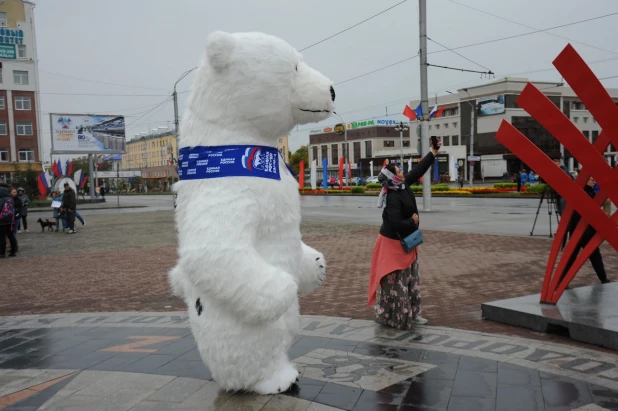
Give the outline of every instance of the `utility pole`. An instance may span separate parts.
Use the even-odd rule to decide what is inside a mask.
[[[344,156],[344,170],[348,170],[349,164],[349,158],[347,138],[347,126],[346,124],[340,115],[335,112],[332,113],[337,116],[340,120],[344,127],[344,144],[343,148]],[[350,173],[346,173],[348,174],[348,178],[346,180],[346,187],[348,187],[351,177]]]
[[[171,179],[172,185],[174,182],[173,170],[174,156],[175,156],[177,162],[179,155],[179,127],[178,104],[177,92],[176,88],[177,84],[183,79],[190,73],[198,67],[195,67],[189,70],[188,70],[181,75],[174,85],[173,92],[174,114],[175,135],[176,147],[176,152],[172,154],[172,174]]]
[[[471,108],[470,133],[470,157],[474,156],[474,106],[471,102],[471,97],[467,89],[462,89],[467,93],[470,100],[467,102],[470,104]],[[474,161],[468,160],[470,165],[469,170],[469,185],[472,186],[474,177]]]
[[[400,122],[395,128],[396,131],[399,131],[400,135],[400,167],[402,171],[404,170],[403,159],[403,131],[408,130],[408,126],[407,128],[401,120]]]
[[[427,0],[419,0],[419,42],[421,90],[421,99],[422,115],[420,119],[421,123],[421,136],[422,158],[429,152],[429,127],[428,122],[425,117],[429,112],[428,89],[427,62]],[[423,211],[431,211],[431,180],[429,171],[424,175],[423,182]]]

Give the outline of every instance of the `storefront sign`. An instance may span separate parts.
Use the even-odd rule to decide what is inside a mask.
[[[16,59],[16,50],[14,45],[8,44],[0,44],[0,59]]]
[[[379,125],[382,125],[395,126],[399,124],[400,123],[396,120],[388,119],[379,119],[375,122]]]
[[[345,133],[345,125],[343,124],[337,124],[334,128],[334,132],[339,135],[341,135]]]
[[[348,124],[348,129],[354,129],[366,127],[375,126],[375,121],[373,120],[366,120],[368,121],[354,122]]]
[[[323,131],[324,133],[331,132],[333,129],[329,127],[327,127],[323,129]]]

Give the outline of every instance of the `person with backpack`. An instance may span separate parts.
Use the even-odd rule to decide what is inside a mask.
[[[68,233],[72,234],[76,233],[75,226],[76,200],[76,196],[75,192],[68,183],[64,183],[64,190],[62,202],[60,210],[65,213],[65,218],[67,223],[68,229]]]
[[[19,223],[22,217],[22,211],[23,205],[22,201],[19,196],[16,189],[12,189],[11,192],[12,199],[14,210],[14,221],[12,231],[14,236],[16,236],[19,228]]]
[[[7,244],[6,240],[8,237],[11,248],[9,252],[9,257],[15,257],[18,250],[17,241],[13,233],[14,216],[15,212],[14,210],[13,201],[9,192],[9,186],[4,183],[0,183],[0,258],[6,258],[6,248]]]

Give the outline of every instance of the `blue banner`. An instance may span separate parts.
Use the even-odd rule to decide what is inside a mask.
[[[180,149],[178,172],[180,180],[190,180],[229,177],[255,177],[281,180],[278,159],[279,153],[276,148],[264,146],[231,145],[227,146],[208,146],[184,147]]]
[[[439,163],[438,158],[435,158],[434,164],[433,167],[433,176],[434,182],[438,182],[439,180]]]
[[[328,160],[327,158],[323,158],[322,164],[323,170],[323,183],[322,185],[324,189],[327,189],[328,187],[328,174],[327,170],[328,164]]]

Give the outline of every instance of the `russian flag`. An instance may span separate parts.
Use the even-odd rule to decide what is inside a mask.
[[[437,104],[432,110],[429,116],[430,119],[434,117],[439,118],[443,112],[445,108],[445,106],[442,106],[439,110]]]
[[[59,177],[60,178],[64,175],[61,167],[61,163],[59,160],[57,163],[57,166]]]
[[[412,121],[416,119],[416,113],[407,105],[406,105],[404,110],[403,115],[407,117]]]
[[[44,171],[42,171],[40,175],[38,177],[38,189],[40,194],[39,199],[43,199],[47,198],[49,187]]]
[[[69,163],[67,159],[67,176],[70,177],[72,175],[73,171],[73,160]]]
[[[422,110],[422,106],[420,103],[415,110],[415,111],[417,118],[422,117],[423,115]]]

